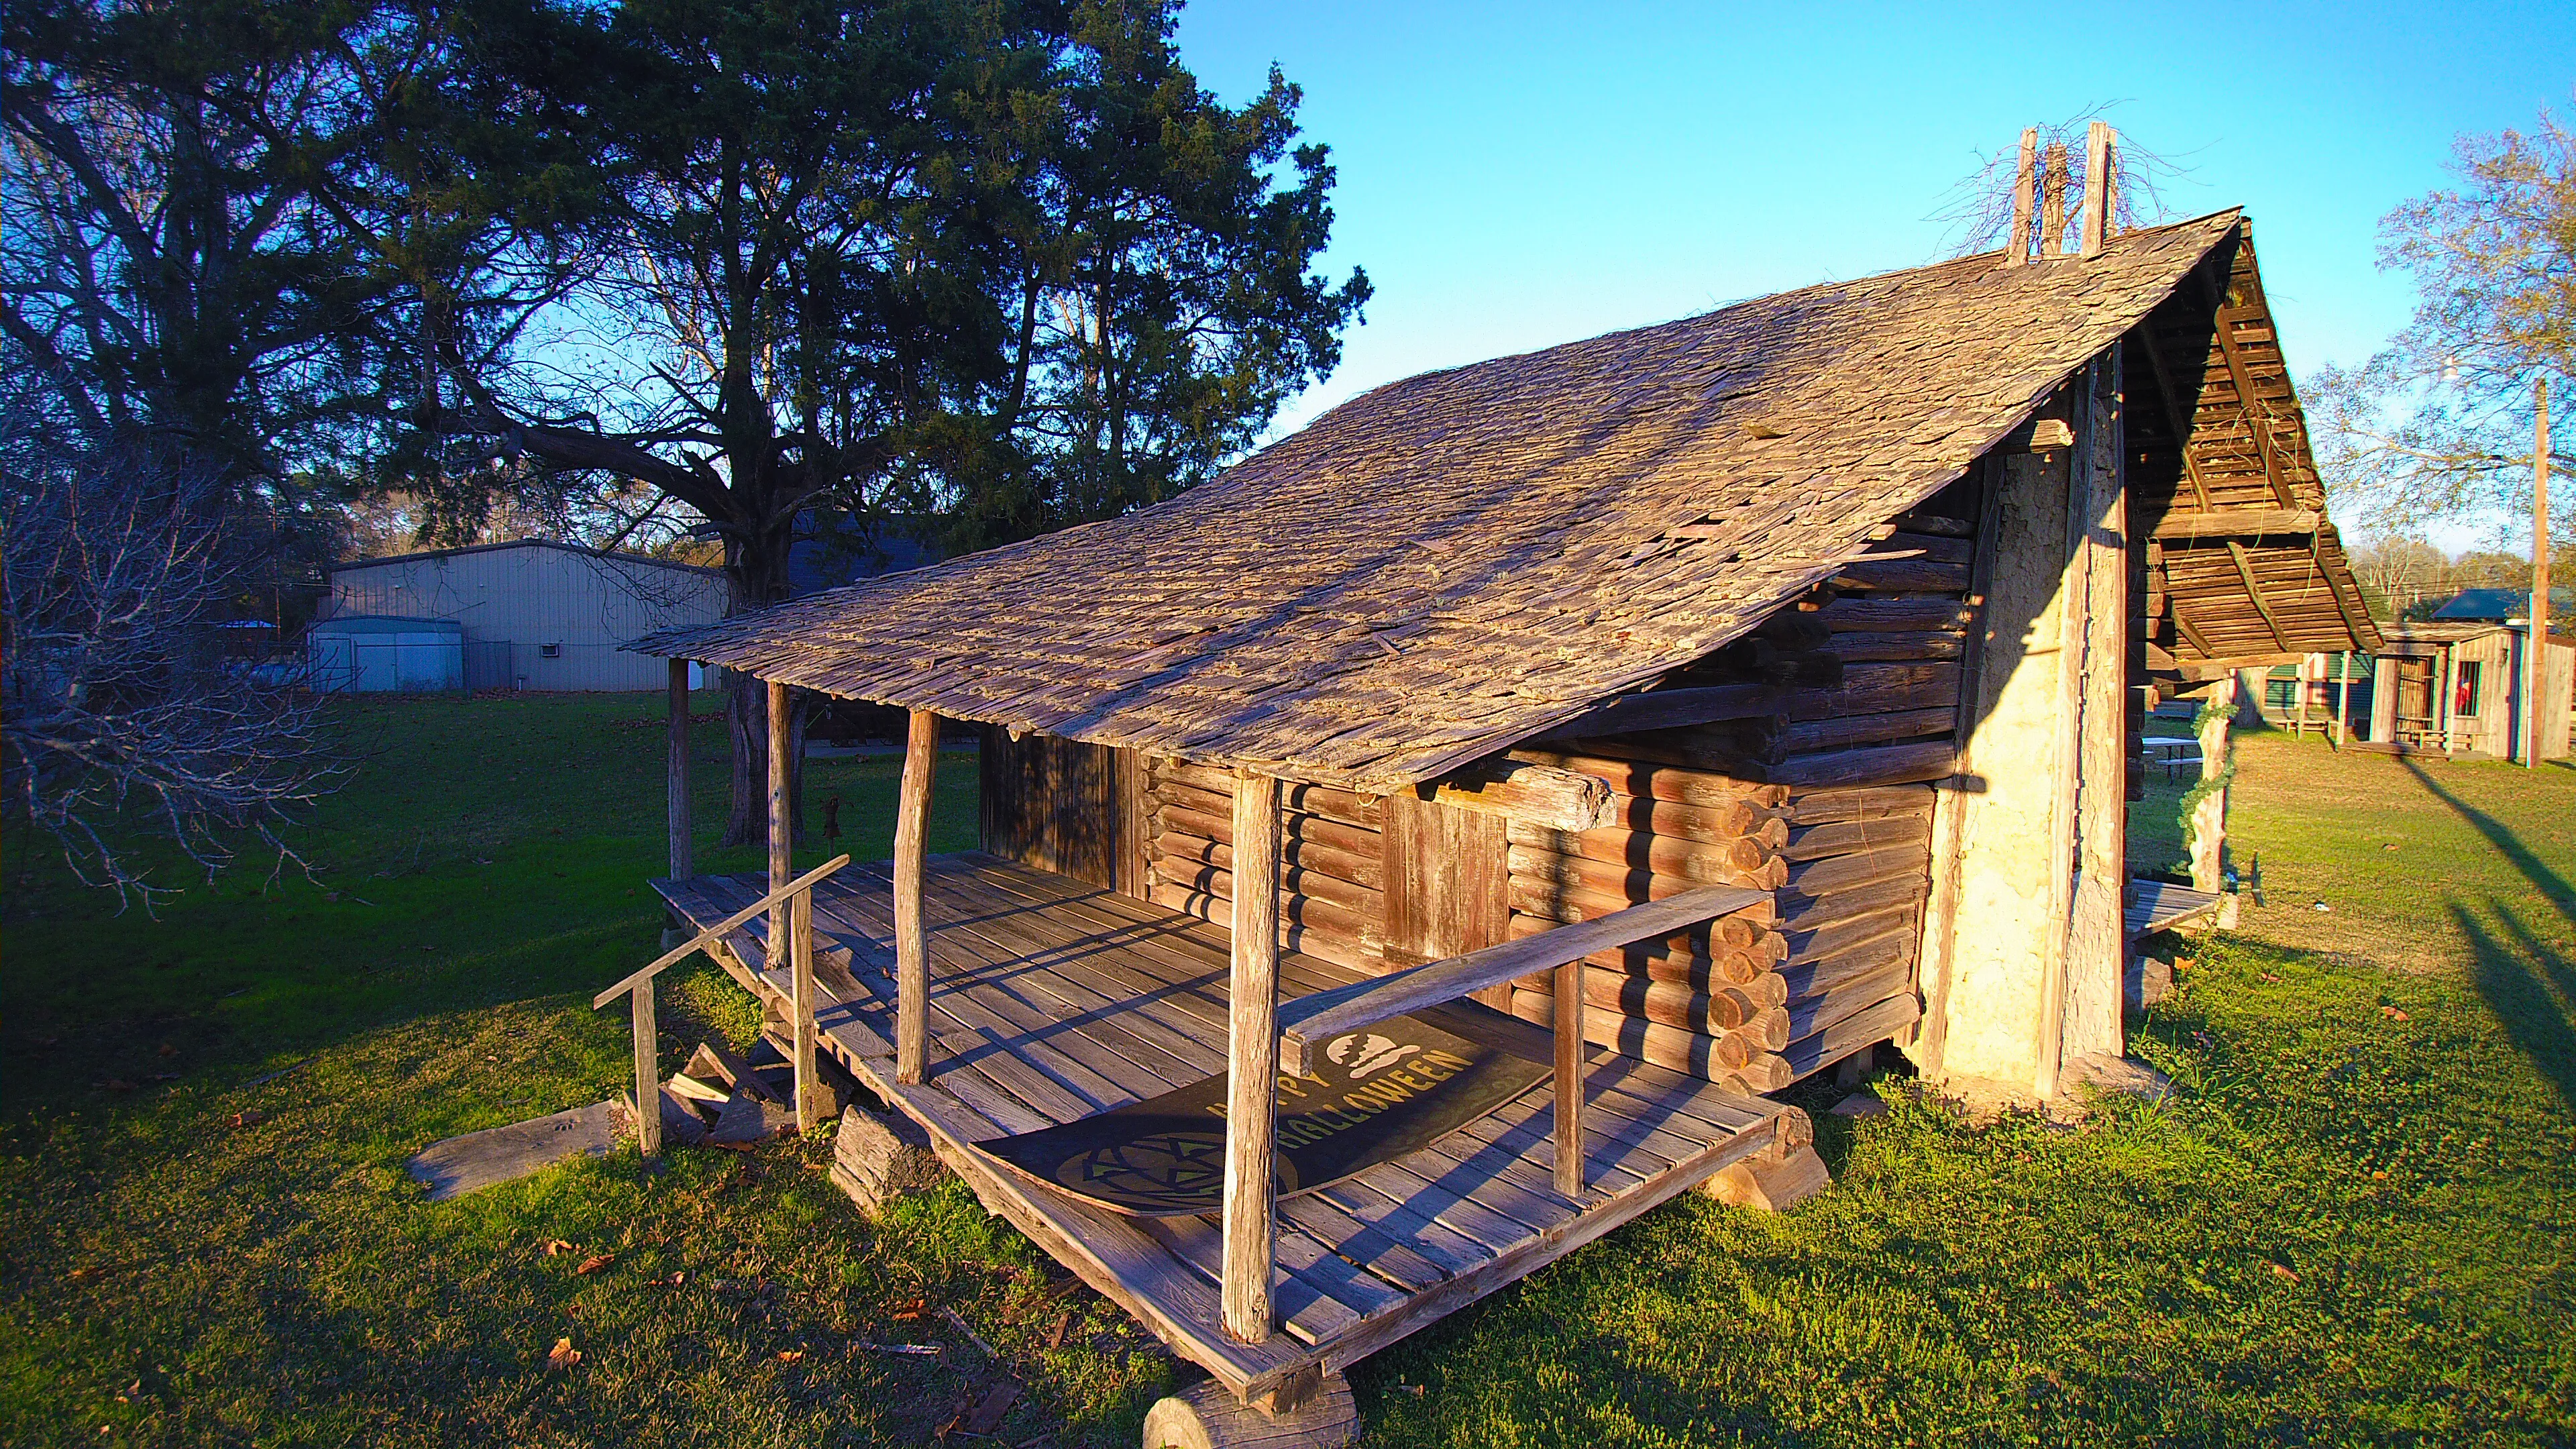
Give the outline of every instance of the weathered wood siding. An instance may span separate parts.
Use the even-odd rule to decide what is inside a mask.
[[[1136,752],[1037,735],[1012,738],[1006,730],[984,728],[979,753],[982,844],[989,852],[1141,898],[1146,896],[1143,761]]]

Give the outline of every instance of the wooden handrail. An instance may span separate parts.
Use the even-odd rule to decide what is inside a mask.
[[[1598,951],[1623,946],[1771,900],[1768,890],[1712,885],[1444,960],[1350,986],[1299,998],[1281,1007],[1280,1070],[1301,1074],[1310,1070],[1312,1053],[1334,1038],[1417,1010],[1455,1000],[1479,990],[1575,962]]]
[[[769,892],[760,899],[667,952],[647,966],[614,984],[594,998],[594,1009],[603,1007],[618,997],[651,980],[657,974],[785,900],[825,879],[850,862],[845,853]]]

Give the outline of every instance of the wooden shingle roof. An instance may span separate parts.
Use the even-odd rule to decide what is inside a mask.
[[[1705,315],[1404,380],[1363,394],[1179,499],[1136,513],[639,642],[640,651],[718,663],[800,687],[1057,736],[1262,769],[1286,777],[1381,792],[1436,775],[1553,725],[1738,637],[1866,544],[1873,527],[1929,498],[2027,418],[2059,383],[2145,318],[2240,225],[2235,211],[2120,236],[2096,256],[2001,268],[1996,253],[1753,300]]]

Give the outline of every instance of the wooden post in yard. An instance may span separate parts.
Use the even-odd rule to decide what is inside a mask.
[[[690,744],[689,662],[678,658],[669,660],[666,805],[669,838],[668,877],[677,883],[693,875],[692,845],[693,839]]]
[[[649,976],[635,984],[630,993],[633,1018],[633,1047],[636,1076],[635,1109],[639,1151],[647,1161],[658,1157],[661,1134],[657,1028],[655,1018],[655,981]]]
[[[1229,988],[1228,1086],[1223,1187],[1221,1311],[1227,1334],[1246,1343],[1265,1342],[1275,1331],[1271,1290],[1275,1252],[1274,1223],[1280,860],[1282,835],[1277,778],[1238,769],[1234,788],[1232,925]]]
[[[2089,124],[2086,146],[2086,167],[2081,219],[2081,254],[2087,257],[2098,255],[2110,236],[2112,198],[2113,132],[2106,122],[2096,119]]]
[[[2005,266],[2025,265],[2030,261],[2036,194],[2037,128],[2025,128],[2021,138],[2010,241]]]
[[[788,690],[784,684],[773,680],[766,684],[768,799],[767,832],[768,891],[776,891],[792,878],[789,805],[790,745]],[[782,948],[789,938],[791,908],[781,900],[770,911],[764,961],[759,968],[764,972],[786,966],[789,956]]]
[[[2190,863],[2193,888],[2204,892],[2224,889],[2227,790],[2221,788],[2212,791],[2195,805],[2191,819]],[[2200,726],[2199,735],[2202,779],[2206,782],[2223,774],[2231,746],[2228,720],[2214,718]],[[2213,686],[2209,698],[2212,714],[2237,700],[2239,675],[2231,669]]]
[[[927,1069],[928,965],[925,896],[928,821],[937,761],[939,717],[929,711],[914,710],[909,713],[906,752],[898,802],[893,879],[897,987],[896,1072],[898,1083],[917,1084],[924,1080]]]
[[[2548,380],[2545,374],[2535,381],[2535,438],[2533,463],[2535,496],[2532,601],[2529,613],[2530,633],[2526,648],[2529,684],[2525,692],[2527,708],[2523,729],[2526,766],[2535,769],[2539,762],[2543,724],[2542,698],[2547,691],[2550,585],[2548,480],[2550,467],[2549,445]]]

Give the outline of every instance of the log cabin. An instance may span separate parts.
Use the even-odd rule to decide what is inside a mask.
[[[696,935],[598,1000],[634,1000],[639,1102],[653,1094],[652,971],[702,948],[774,1008],[804,1079],[832,1057],[995,1211],[1211,1376],[1148,1420],[1148,1442],[1330,1443],[1350,1431],[1344,1367],[1690,1189],[1775,1206],[1823,1181],[1806,1117],[1780,1091],[1885,1045],[1926,1077],[2046,1101],[2123,1047],[2120,978],[2129,941],[2216,899],[2130,881],[2123,852],[2142,718],[2160,696],[2232,685],[2234,667],[2380,643],[2332,528],[2242,212],[2111,234],[2108,198],[2087,193],[2073,245],[2033,231],[2029,159],[2012,247],[1401,381],[1360,396],[1183,496],[1131,514],[639,642],[640,652],[738,669],[769,684],[773,722],[798,690],[910,713],[895,859],[790,877],[777,742],[768,876],[706,877],[690,869],[684,698],[672,716],[671,871],[654,885]],[[1292,1160],[1327,1066],[1419,1036],[1488,1046],[1524,1071],[1509,1095],[1319,1176]],[[1011,1147],[1195,1091],[1202,1132],[1175,1135],[1163,1183],[1196,1172],[1204,1211],[1141,1214],[1026,1169]],[[943,721],[980,728],[981,850],[931,858],[922,842]]]

